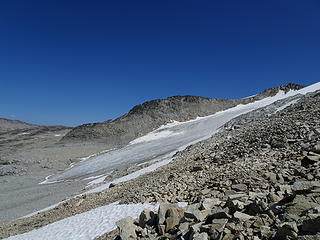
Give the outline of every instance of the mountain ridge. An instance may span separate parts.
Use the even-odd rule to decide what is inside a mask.
[[[306,86],[292,83],[270,88],[254,96],[240,99],[220,99],[197,96],[186,95],[182,96],[181,95],[173,96],[163,99],[158,99],[147,101],[132,108],[125,114],[115,119],[102,122],[85,124],[76,127],[60,140],[64,143],[73,142],[102,142],[111,147],[121,146],[128,143],[132,140],[154,130],[159,127],[172,121],[185,121],[200,117],[206,116],[235,106],[239,104],[246,104],[269,96],[273,96],[280,90],[286,92],[300,89]]]
[[[12,130],[20,129],[31,128],[37,127],[38,125],[33,124],[24,122],[19,120],[13,120],[5,118],[0,118],[0,132],[4,132]]]

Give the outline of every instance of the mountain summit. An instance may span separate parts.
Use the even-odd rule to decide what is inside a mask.
[[[287,92],[291,90],[297,90],[303,88],[303,85],[290,83],[265,90],[259,94],[251,97],[240,99],[214,99],[197,96],[174,96],[164,99],[160,99],[149,101],[134,107],[126,114],[116,119],[98,123],[93,123],[81,125],[75,128],[62,138],[61,142],[103,142],[109,147],[113,147],[126,144],[136,138],[144,135],[163,125],[173,121],[184,121],[213,114],[220,111],[233,107],[239,104],[246,104],[269,96],[273,96],[280,91]]]

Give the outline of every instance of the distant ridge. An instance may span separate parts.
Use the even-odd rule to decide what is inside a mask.
[[[38,126],[33,124],[28,123],[18,120],[12,120],[4,118],[0,118],[0,132],[5,132],[19,129],[34,128]]]
[[[52,126],[39,125],[28,123],[18,120],[13,120],[5,118],[0,118],[0,133],[4,133],[12,131],[16,131],[21,130],[21,131],[30,129],[37,130],[42,130],[42,131],[58,129],[71,129],[71,127],[64,126],[60,125]]]
[[[292,83],[275,87],[266,90],[257,95],[251,97],[240,99],[213,99],[204,97],[187,95],[185,96],[174,96],[163,99],[158,99],[145,102],[134,107],[126,114],[116,119],[103,122],[86,124],[76,127],[63,137],[61,141],[65,143],[72,142],[102,142],[111,147],[120,146],[128,143],[132,140],[145,134],[163,125],[172,121],[186,121],[201,116],[205,116],[213,114],[219,111],[233,107],[239,104],[246,104],[270,96],[274,96],[277,92],[281,90],[286,92],[290,90],[298,90],[305,86]]]

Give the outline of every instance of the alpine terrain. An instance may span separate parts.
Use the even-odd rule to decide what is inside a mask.
[[[62,126],[39,126],[0,118],[0,238],[12,240],[60,240],[149,239],[221,240],[246,239],[296,239],[303,240],[320,239],[320,82],[308,86],[289,84],[271,88],[252,96],[240,99],[215,99],[193,96],[177,96],[149,101],[134,107],[126,114],[116,119],[103,122],[86,124],[73,128]]]

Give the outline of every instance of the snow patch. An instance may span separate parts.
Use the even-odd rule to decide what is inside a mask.
[[[82,161],[88,160],[88,159],[102,154],[106,153],[115,149],[115,148],[112,149],[104,150],[100,152],[93,154],[90,155],[86,157],[78,158]]]
[[[98,184],[103,182],[107,176],[109,176],[113,171],[110,172],[110,173],[103,175],[98,176],[98,178],[96,177],[97,178],[93,180],[88,183],[87,182],[87,187],[91,186],[92,185]]]
[[[27,132],[23,132],[16,135],[28,135],[32,133]]]
[[[85,161],[93,157],[95,157],[102,154],[106,153],[110,151],[112,151],[116,148],[111,148],[113,149],[106,150],[90,155],[86,157],[78,158],[82,161],[79,162],[81,162]],[[61,180],[53,181],[49,181],[49,178],[53,175],[50,175],[46,177],[45,180],[39,183],[37,183],[41,185],[45,184],[49,184],[61,182]],[[71,163],[67,169],[65,171],[74,167],[75,163]]]
[[[143,204],[136,204],[120,205],[117,203],[107,205],[79,214],[66,218],[43,227],[26,233],[6,238],[8,240],[44,240],[42,239],[51,240],[90,240],[113,230],[116,228],[116,222],[126,217],[130,216],[136,219],[145,208],[153,211],[157,211],[159,205]]]
[[[141,137],[137,138],[129,143],[130,144],[135,144],[145,142],[152,141],[167,137],[177,135],[183,133],[181,132],[175,132],[168,130],[164,130],[163,131],[164,127],[163,125],[161,129],[159,128],[155,131],[149,133]],[[166,128],[172,127],[172,125],[171,125],[168,127]]]
[[[87,194],[99,192],[103,191],[109,188],[111,184],[116,184],[134,179],[140,176],[154,171],[160,167],[161,167],[168,164],[172,161],[172,157],[169,157],[169,155],[166,159],[155,163],[145,168],[139,170],[132,173],[119,178],[114,179],[111,181],[105,184],[100,185],[100,186],[87,191],[82,194]],[[172,156],[174,154],[173,152]]]

